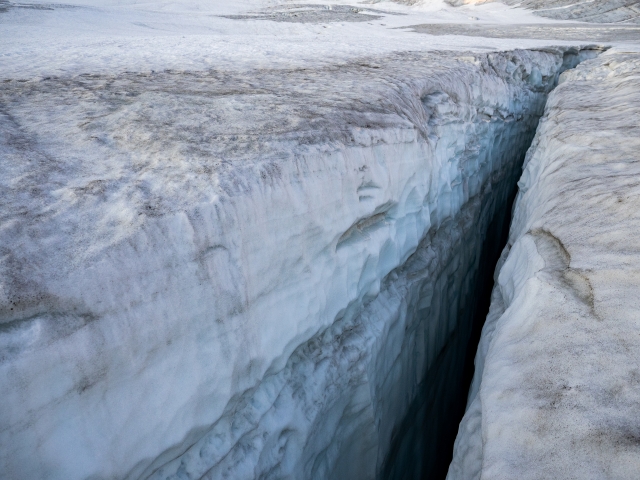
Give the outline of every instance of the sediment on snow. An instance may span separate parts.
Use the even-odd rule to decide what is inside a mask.
[[[0,84],[3,166],[0,273],[4,286],[0,298],[2,355],[0,367],[4,395],[0,429],[0,463],[10,477],[225,478],[330,478],[416,477],[441,470],[442,436],[453,436],[448,418],[461,408],[465,385],[449,381],[461,376],[479,295],[506,220],[521,163],[559,73],[597,52],[569,48],[482,54],[401,54],[309,69],[238,72],[225,71],[95,75]]]
[[[559,86],[551,95],[532,146],[525,161],[508,241],[498,265],[490,310],[476,355],[476,369],[466,413],[460,427],[447,479],[508,478],[636,478],[640,468],[637,420],[640,410],[638,380],[640,343],[638,332],[639,243],[637,229],[640,193],[637,181],[639,173],[640,55],[610,51],[563,74]]]

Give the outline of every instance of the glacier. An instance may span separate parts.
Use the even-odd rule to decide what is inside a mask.
[[[425,374],[442,363],[441,352],[466,347],[474,279],[489,226],[506,205],[547,97],[560,72],[597,50],[553,49],[477,55],[401,54],[337,68],[283,72],[255,72],[251,77],[231,72],[95,75],[2,83],[4,192],[2,243],[3,362],[2,466],[11,477],[294,478],[369,477],[396,469],[386,454],[394,448],[396,460],[416,454],[424,443],[415,419],[424,417]],[[437,368],[456,368],[454,359]]]
[[[635,229],[638,206],[638,128],[640,117],[639,53],[611,51],[562,74],[559,87],[551,94],[536,137],[525,161],[508,242],[497,267],[491,309],[482,332],[467,412],[460,426],[448,479],[501,478],[636,478],[640,469],[638,431],[638,364],[637,235]]]
[[[518,417],[519,402],[504,407],[494,384],[532,374],[508,368],[493,375],[493,355],[502,323],[523,262],[595,305],[572,245],[551,226],[539,227],[533,243],[518,239],[537,207],[524,207],[526,199],[541,202],[539,155],[564,155],[567,147],[546,138],[578,135],[579,127],[563,131],[550,113],[579,82],[580,101],[600,100],[585,83],[614,82],[630,102],[634,97],[633,56],[640,34],[636,26],[588,24],[588,29],[496,2],[454,7],[444,0],[353,5],[252,0],[199,2],[192,0],[138,4],[135,0],[74,0],[61,4],[0,2],[0,375],[0,476],[11,479],[390,478],[444,477],[457,432],[451,477],[522,476],[516,466],[504,467],[513,438],[482,434],[482,429],[508,427],[518,437],[527,424]],[[491,294],[491,310],[481,338],[467,412],[458,434],[457,422],[465,411],[470,365]],[[532,246],[561,262],[549,269],[536,256],[510,260]],[[584,138],[609,138],[599,123]],[[510,235],[511,206],[520,180],[520,194]],[[560,84],[536,135],[548,94]],[[549,189],[556,203],[566,191],[558,186]],[[632,159],[634,142],[617,154]],[[496,289],[490,280],[499,257]],[[516,413],[502,419],[503,407]],[[623,429],[629,443],[634,429]],[[539,463],[555,474],[553,463]]]

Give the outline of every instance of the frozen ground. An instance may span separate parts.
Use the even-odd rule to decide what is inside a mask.
[[[638,234],[639,188],[640,62],[638,54],[610,53],[580,65],[576,70],[565,73],[560,86],[551,95],[541,125],[525,163],[508,244],[503,254],[491,307],[476,360],[476,376],[470,398],[470,406],[461,425],[449,479],[574,478],[578,479],[637,478],[640,467],[640,432],[636,420],[640,414],[638,288],[640,274]]]
[[[442,380],[458,374],[472,315],[475,284],[482,267],[483,243],[497,234],[525,152],[558,74],[601,50],[574,46],[599,42],[602,28],[574,39],[508,38],[521,30],[498,37],[468,35],[477,25],[518,24],[524,33],[548,24],[552,33],[572,27],[499,3],[453,7],[439,0],[411,6],[384,2],[359,5],[246,1],[147,3],[124,2],[0,3],[0,377],[0,470],[11,478],[358,478],[419,476],[428,467],[417,461],[426,450],[438,455],[436,411],[448,408]],[[432,35],[411,26],[455,24],[450,35]],[[635,50],[633,35],[615,42],[618,49]]]

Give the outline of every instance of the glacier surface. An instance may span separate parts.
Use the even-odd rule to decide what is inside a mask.
[[[4,471],[15,477],[81,478],[86,477],[220,478],[287,477],[297,478],[368,477],[393,468],[384,458],[398,436],[421,450],[420,430],[400,427],[429,370],[455,330],[488,225],[497,210],[503,210],[547,97],[560,71],[593,51],[548,51],[460,56],[404,54],[332,68],[254,73],[249,77],[228,72],[101,75],[4,82],[0,88],[3,106],[3,207],[2,374],[4,394],[0,456]]]
[[[637,223],[639,210],[638,165],[640,110],[640,55],[612,51],[561,75],[561,85],[552,93],[538,131],[525,162],[508,243],[499,263],[490,313],[485,324],[476,359],[476,371],[469,397],[469,407],[461,424],[448,479],[510,478],[637,478],[640,467],[640,435],[636,420],[640,414],[638,312],[637,280],[639,276]]]
[[[548,96],[560,73],[603,49],[586,45],[611,35],[609,26],[551,40],[544,35],[524,35],[542,21],[530,12],[497,3],[452,7],[440,0],[410,6],[387,3],[354,7],[340,4],[237,1],[138,3],[119,0],[71,0],[65,4],[0,2],[0,340],[0,471],[9,478],[407,478],[440,473],[433,459],[449,456],[447,421],[464,408],[464,386],[459,382],[470,333],[479,311],[478,298],[506,224],[520,168]],[[415,25],[435,24],[455,35],[433,35]],[[493,25],[507,23],[520,26],[492,37]],[[635,31],[630,29],[625,48],[634,49]],[[559,32],[570,27],[543,18]]]

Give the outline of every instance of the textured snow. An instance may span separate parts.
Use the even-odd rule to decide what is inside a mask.
[[[552,93],[531,150],[527,154],[508,244],[498,267],[491,309],[484,328],[476,360],[476,374],[470,394],[468,410],[460,427],[448,479],[497,478],[637,478],[640,469],[639,392],[638,282],[640,277],[637,225],[639,207],[638,166],[640,111],[640,55],[613,51],[563,74],[560,86]]]

